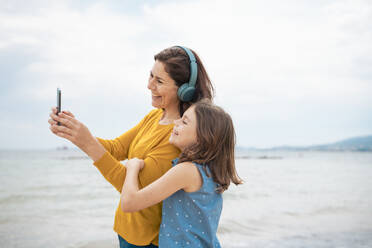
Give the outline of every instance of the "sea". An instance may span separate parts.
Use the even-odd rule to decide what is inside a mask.
[[[236,167],[239,175],[245,183],[236,187],[233,183],[223,195],[224,203],[217,235],[223,248],[236,248],[372,248],[372,152],[341,152],[249,151],[236,157]],[[78,149],[59,150],[0,151],[0,248],[66,248],[102,248],[119,247],[117,234],[112,230],[115,211],[118,205],[120,194],[104,178],[86,155]]]

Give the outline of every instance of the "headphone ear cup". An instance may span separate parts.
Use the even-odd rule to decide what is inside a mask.
[[[183,93],[188,86],[188,84],[186,83],[184,84],[182,84],[179,88],[177,92],[177,93],[179,100],[184,101],[183,94]]]
[[[179,88],[177,93],[180,100],[184,102],[188,102],[192,100],[195,91],[195,87],[191,86],[187,83],[185,83]]]

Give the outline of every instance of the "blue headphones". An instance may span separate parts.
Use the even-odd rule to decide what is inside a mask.
[[[176,46],[182,48],[187,54],[190,60],[190,75],[189,82],[187,83],[182,84],[179,88],[177,94],[179,99],[184,102],[188,102],[192,100],[193,97],[195,92],[195,88],[197,77],[197,70],[198,72],[197,63],[195,57],[191,50],[185,47],[180,46]]]

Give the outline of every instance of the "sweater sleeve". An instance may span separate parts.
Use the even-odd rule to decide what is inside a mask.
[[[148,117],[150,115],[148,115],[140,121],[137,125],[120,136],[112,140],[104,139],[97,137],[96,138],[113,157],[120,161],[124,160],[128,158],[128,150],[131,143],[137,134],[139,130]]]
[[[153,110],[147,115],[134,127],[117,138],[112,140],[108,140],[96,137],[99,142],[103,145],[106,150],[105,154],[99,159],[93,163],[98,169],[108,182],[109,182],[120,192],[121,192],[124,181],[126,174],[126,170],[125,166],[118,161],[124,160],[128,158],[128,153],[129,147],[131,143],[141,128],[148,119],[154,114],[156,110]]]
[[[172,164],[172,160],[179,156],[180,150],[168,142],[164,142],[164,143],[158,146],[144,158],[145,167],[139,172],[139,181],[141,186],[144,187],[150,184],[159,178],[164,174],[171,168]]]
[[[144,158],[145,165],[143,169],[139,172],[139,177],[140,184],[143,188],[156,180],[162,176],[165,172],[171,168],[171,161],[179,155],[180,151],[175,147],[167,142],[166,143],[158,146],[152,151]],[[101,158],[94,163],[94,164],[100,171],[103,176],[116,188],[118,192],[121,192],[124,182],[126,175],[126,167],[122,164],[116,159],[107,151]]]
[[[117,191],[121,192],[124,181],[126,174],[126,167],[115,158],[107,151],[106,152],[99,160],[98,160],[94,162],[94,164],[105,178],[105,179],[113,185],[117,190]]]

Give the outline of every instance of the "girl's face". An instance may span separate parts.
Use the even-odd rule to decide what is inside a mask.
[[[174,121],[175,125],[172,132],[169,140],[171,144],[175,145],[177,147],[182,151],[186,148],[196,143],[197,141],[197,130],[196,132],[197,125],[197,121],[194,106],[190,106],[184,113],[181,119],[176,120]]]
[[[179,103],[179,100],[177,96],[177,92],[178,88],[175,83],[175,82],[169,75],[165,70],[163,63],[157,60],[156,60],[152,69],[150,73],[148,84],[148,89],[151,90],[152,98],[152,105],[156,108],[162,108],[167,109],[171,108],[178,107]]]

